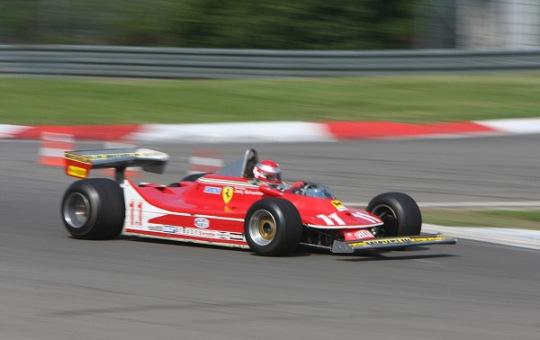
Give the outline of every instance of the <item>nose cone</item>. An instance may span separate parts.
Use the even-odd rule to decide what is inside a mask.
[[[353,210],[355,211],[351,211],[351,215],[357,219],[360,223],[368,224],[375,224],[379,225],[384,223],[383,222],[379,217],[364,210]]]
[[[383,221],[375,215],[373,215],[366,211],[357,209],[348,209],[348,210],[339,212],[333,211],[335,212],[324,214],[315,214],[310,216],[304,217],[305,224],[310,227],[322,229],[353,229],[373,227],[382,225]]]

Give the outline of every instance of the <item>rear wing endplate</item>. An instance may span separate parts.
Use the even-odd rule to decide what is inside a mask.
[[[88,178],[91,169],[96,169],[115,168],[115,176],[117,180],[123,180],[125,169],[129,167],[141,167],[144,171],[156,173],[163,173],[165,167],[170,157],[165,153],[154,150],[142,148],[121,148],[117,149],[79,150],[65,152],[65,172],[67,175],[79,178]]]

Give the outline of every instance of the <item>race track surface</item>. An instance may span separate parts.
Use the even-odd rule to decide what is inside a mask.
[[[0,142],[0,307],[0,339],[282,339],[287,338],[304,339],[537,339],[540,332],[540,252],[464,241],[455,246],[443,246],[375,255],[343,256],[304,252],[285,258],[263,258],[245,251],[132,239],[105,241],[82,241],[69,238],[63,229],[59,216],[59,202],[63,191],[71,181],[57,169],[37,167],[34,162],[37,152],[36,142]],[[459,140],[405,141],[374,141],[343,143],[257,146],[263,156],[279,160],[291,178],[306,177],[329,184],[345,200],[366,200],[381,191],[398,190],[410,192],[421,201],[498,200],[538,200],[540,190],[539,137],[508,137]],[[163,182],[171,181],[183,174],[192,146],[169,145],[161,148],[172,153],[172,165]],[[227,145],[221,149],[228,160],[243,150],[243,145]]]

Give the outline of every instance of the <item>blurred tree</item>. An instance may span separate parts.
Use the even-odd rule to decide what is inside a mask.
[[[19,41],[34,42],[38,41],[38,13],[37,9],[38,1],[34,0],[23,1],[23,2],[11,0],[3,0],[0,4],[0,33],[4,38],[4,42],[17,42]]]
[[[412,41],[411,20],[413,7],[410,1],[396,0],[336,0],[331,2],[324,0],[297,1],[277,0],[270,2],[261,2],[246,0],[188,0],[181,13],[177,14],[173,29],[180,44],[186,46],[201,46],[250,48],[329,48],[392,48],[407,47]]]
[[[241,0],[91,0],[29,0],[23,1],[3,0],[0,4],[0,39],[9,42],[25,42],[140,45],[239,48],[324,49],[408,48],[412,42],[413,1],[403,0],[285,0],[263,1]]]
[[[170,31],[171,24],[174,18],[173,13],[178,12],[178,8],[182,6],[182,1],[158,0],[115,0],[115,7],[113,12],[117,14],[112,20],[112,28],[109,37],[110,42],[114,44],[144,46],[174,45],[175,40]]]

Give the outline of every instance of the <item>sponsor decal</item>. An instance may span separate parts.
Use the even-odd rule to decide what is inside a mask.
[[[353,243],[349,245],[354,246],[352,247],[359,246],[380,245],[397,245],[410,243],[411,239],[409,238],[393,238],[391,239],[377,239],[359,242]]]
[[[210,223],[208,219],[206,218],[199,217],[194,219],[194,225],[198,228],[205,229],[209,227],[210,225]]]
[[[358,230],[360,231],[356,231],[354,234],[355,239],[359,239],[359,240],[363,239],[368,238],[374,237],[373,236],[370,231],[366,230]]]
[[[339,200],[332,200],[331,203],[334,207],[337,210],[341,212],[347,210],[347,209],[343,203]]]
[[[177,232],[177,228],[173,226],[163,226],[162,229],[163,232],[168,233],[175,233]]]
[[[374,238],[370,231],[365,229],[360,229],[362,230],[357,230],[345,231],[344,233],[344,237],[345,241],[355,241],[368,239],[372,239]]]
[[[69,165],[67,168],[67,174],[74,177],[85,178],[88,176],[88,170],[84,168],[77,166],[73,165]]]
[[[213,194],[221,194],[222,190],[220,187],[217,187],[205,186],[203,190],[204,193]]]
[[[234,195],[234,188],[232,187],[226,186],[228,187],[224,187],[222,191],[222,198],[225,204],[229,204],[232,199]]]
[[[167,226],[163,225],[164,226],[148,226],[147,229],[151,231],[163,232],[164,233],[203,238],[225,240],[241,241],[245,241],[243,234],[223,231],[210,230],[194,228],[182,227]]]
[[[164,226],[148,226],[147,228],[152,231],[165,232],[163,233],[175,234],[178,232],[178,228],[173,226],[168,226],[162,225]]]
[[[429,236],[425,237],[417,237],[411,238],[411,242],[425,242],[436,241],[440,241],[444,239],[443,237],[439,236]]]
[[[412,240],[409,238],[397,238],[395,239],[384,239],[365,241],[364,243],[368,245],[372,245],[389,244],[401,244],[408,243]]]
[[[263,196],[263,193],[257,189],[255,190],[250,189],[252,188],[234,188],[234,192],[238,194],[247,195]]]
[[[359,242],[351,243],[350,246],[355,247],[367,246],[372,245],[405,245],[424,242],[442,241],[444,237],[438,236],[428,236],[424,237],[404,237],[368,240]]]

